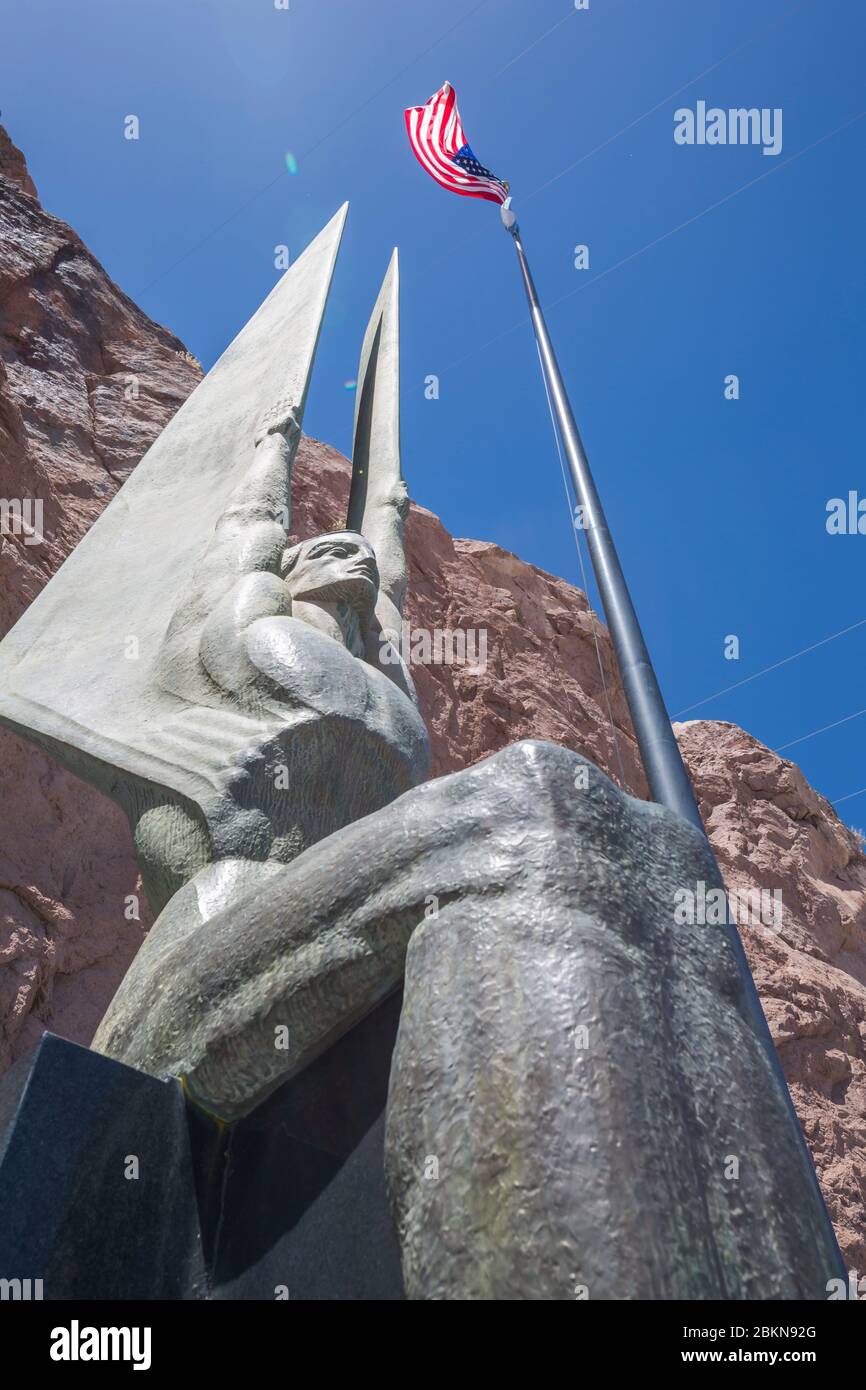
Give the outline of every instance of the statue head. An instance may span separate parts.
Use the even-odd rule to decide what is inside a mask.
[[[306,540],[285,551],[282,558],[281,574],[294,599],[308,601],[333,603],[344,602],[365,620],[373,613],[378,595],[379,576],[375,553],[371,545],[360,533],[349,530],[329,533]]]

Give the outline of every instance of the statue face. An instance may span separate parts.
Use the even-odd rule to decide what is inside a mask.
[[[375,552],[367,540],[357,532],[347,531],[311,538],[285,553],[283,567],[285,581],[294,598],[334,602],[344,601],[360,612],[372,612],[378,594],[379,578]]]

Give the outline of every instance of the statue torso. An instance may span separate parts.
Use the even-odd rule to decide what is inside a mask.
[[[216,857],[288,860],[319,839],[380,808],[425,778],[429,767],[429,738],[415,703],[379,670],[348,651],[342,644],[295,617],[270,616],[255,620],[244,631],[242,665],[250,672],[247,689],[257,691],[256,714],[250,717],[248,739],[218,750],[214,792],[206,815]],[[233,722],[237,716],[199,707],[193,716],[216,730],[223,718]]]

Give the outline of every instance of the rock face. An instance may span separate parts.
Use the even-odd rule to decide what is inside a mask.
[[[6,632],[81,538],[151,442],[199,379],[201,370],[177,339],[147,318],[114,284],[72,230],[40,207],[22,155],[0,128],[0,552],[0,631]],[[136,892],[137,874],[125,822],[117,809],[8,732],[0,731],[4,790],[0,850],[0,1065],[35,1041],[49,1017],[71,1038],[87,1040],[136,950],[147,922],[143,899],[140,921],[126,898]],[[17,504],[25,526],[18,525],[8,503]]]
[[[0,125],[0,176],[16,186],[35,199],[38,197],[36,188],[27,168],[24,155],[15,145],[4,128]]]
[[[43,502],[42,544],[26,544],[29,534],[0,534],[0,633],[8,629],[81,537],[202,374],[179,340],[147,318],[114,284],[70,228],[41,209],[22,156],[0,127],[0,499]],[[866,1274],[866,865],[856,839],[794,768],[733,726],[701,722],[680,727],[682,744],[729,887],[782,887],[785,912],[782,932],[743,928],[744,941],[849,1265]],[[470,633],[466,652],[477,657],[486,631],[486,661],[448,662],[448,637],[440,639],[445,661],[412,666],[433,744],[433,775],[454,771],[521,738],[550,739],[585,755],[635,794],[646,795],[623,697],[614,674],[609,639],[580,591],[486,542],[453,539],[429,511],[414,505],[406,527],[410,567],[409,633]],[[126,822],[110,803],[14,736],[0,731],[4,794],[0,827],[0,1067],[29,1048],[46,1027],[87,1044],[149,925]],[[349,486],[348,464],[335,450],[307,438],[296,459],[293,522],[299,539],[343,523]],[[595,647],[596,634],[616,734],[611,730]]]
[[[0,562],[0,625],[7,630],[74,546],[199,379],[202,371],[177,338],[151,321],[115,286],[72,229],[41,209],[20,155],[6,138],[0,149],[0,442],[2,498],[41,500],[43,544],[27,544],[33,537],[4,534]]]
[[[702,814],[729,890],[780,889],[783,906],[779,925],[740,925],[741,935],[791,1092],[817,1167],[847,1265],[866,1274],[866,860],[858,837],[841,824],[829,803],[809,786],[799,770],[732,724],[696,721],[677,726],[678,736],[698,792]]]

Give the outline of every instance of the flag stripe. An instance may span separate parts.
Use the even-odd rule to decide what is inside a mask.
[[[440,91],[427,103],[421,125],[421,134],[432,162],[446,178],[456,179],[461,191],[473,190],[467,196],[479,195],[476,190],[488,188],[496,201],[503,201],[501,194],[502,184],[496,179],[469,174],[453,163],[452,158],[466,143],[456,104],[456,92],[447,82]]]
[[[422,134],[432,161],[446,177],[456,177],[461,190],[468,196],[492,196],[493,201],[504,202],[503,186],[499,180],[466,173],[453,163],[451,157],[466,144],[465,137],[457,143],[457,135],[463,136],[454,90],[447,82],[423,109],[425,116],[422,121]],[[479,190],[486,189],[490,192],[486,195]],[[446,138],[450,128],[451,139]]]
[[[502,204],[508,195],[508,186],[481,166],[469,148],[459,115],[454,89],[446,82],[423,106],[408,108],[405,112],[406,127],[412,149],[422,166],[441,186],[462,196],[477,197]]]

